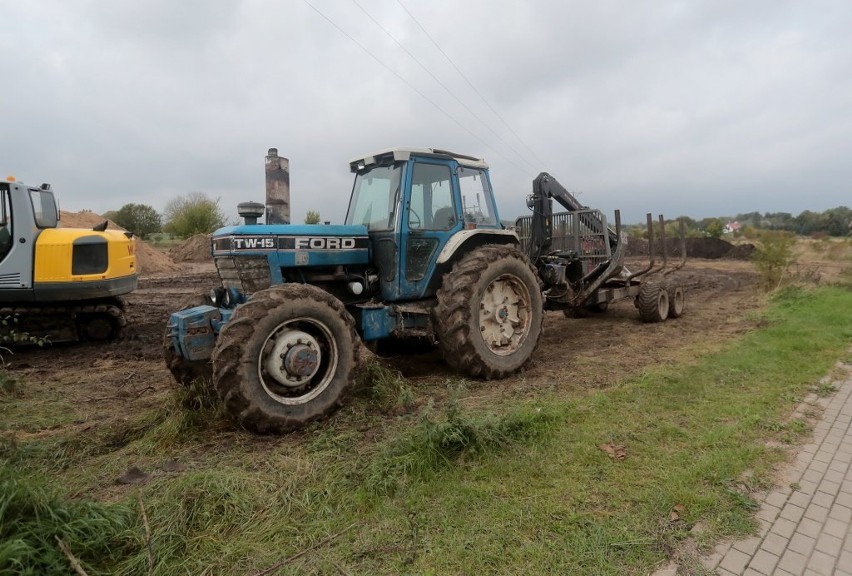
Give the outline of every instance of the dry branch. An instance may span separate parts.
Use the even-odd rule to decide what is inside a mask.
[[[294,555],[271,566],[261,571],[254,574],[253,576],[265,576],[272,573],[279,568],[328,543],[345,533],[357,525],[357,522],[352,524],[340,531],[328,537],[305,549]]]

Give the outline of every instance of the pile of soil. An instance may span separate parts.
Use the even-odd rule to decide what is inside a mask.
[[[207,262],[212,260],[211,251],[211,235],[199,234],[191,237],[182,243],[172,248],[168,253],[174,262]]]
[[[687,257],[710,259],[730,259],[749,260],[756,247],[751,244],[734,245],[724,239],[708,238],[685,238]],[[649,252],[649,244],[648,240],[636,238],[629,238],[627,246],[627,256],[647,256]],[[666,238],[666,245],[668,257],[678,257],[682,255],[680,238]],[[658,259],[663,253],[661,241],[657,240],[654,245],[655,255]]]
[[[179,271],[180,267],[166,254],[154,248],[137,237],[136,242],[136,252],[139,274],[151,275],[160,274]],[[74,212],[60,211],[60,227],[69,228],[91,228],[107,219],[91,211]],[[110,220],[108,220],[108,229],[125,230]]]

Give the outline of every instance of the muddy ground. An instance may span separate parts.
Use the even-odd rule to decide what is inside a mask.
[[[754,328],[755,316],[747,313],[758,306],[762,298],[752,264],[741,260],[691,260],[676,276],[686,288],[686,312],[683,317],[660,324],[642,324],[631,301],[616,303],[605,313],[574,320],[554,311],[546,314],[542,343],[524,372],[503,382],[470,382],[464,402],[471,406],[508,396],[524,396],[555,387],[569,389],[594,389],[616,385],[623,377],[641,372],[645,366],[688,360],[700,351],[716,348],[732,336]],[[175,384],[162,359],[162,336],[168,316],[186,296],[216,285],[218,278],[211,263],[183,263],[179,274],[142,277],[139,289],[127,297],[128,326],[122,340],[107,344],[80,344],[17,351],[6,358],[11,370],[26,381],[51,390],[73,406],[80,417],[73,425],[86,430],[137,414],[166,401]],[[382,360],[406,377],[420,398],[439,393],[448,377],[453,375],[435,352],[412,357]]]

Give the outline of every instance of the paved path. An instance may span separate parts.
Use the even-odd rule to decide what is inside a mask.
[[[831,382],[838,389],[831,397],[821,398],[811,395],[797,411],[802,416],[809,406],[818,405],[824,409],[822,420],[815,425],[812,442],[802,448],[795,461],[788,469],[780,486],[766,496],[757,515],[761,522],[760,535],[745,540],[718,546],[714,554],[704,562],[720,576],[817,576],[852,576],[852,444],[852,365],[841,365],[845,379]]]

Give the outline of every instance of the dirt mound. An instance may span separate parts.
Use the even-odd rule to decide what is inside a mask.
[[[191,237],[182,243],[172,248],[169,252],[169,256],[176,262],[204,262],[211,261],[211,235],[199,234]]]
[[[136,242],[136,249],[137,263],[140,274],[150,275],[179,271],[180,267],[166,254],[154,248],[137,237]],[[90,228],[101,223],[106,219],[95,213],[87,211],[79,212],[72,212],[60,211],[60,227],[69,228]],[[113,222],[108,220],[108,229],[125,230]]]
[[[751,255],[755,248],[750,243],[736,246],[725,240],[713,238],[685,238],[687,257],[710,259],[750,259]],[[627,256],[647,256],[649,252],[649,243],[646,239],[629,238],[627,248]],[[681,256],[681,241],[677,238],[666,238],[667,256],[676,258]],[[662,244],[657,240],[654,245],[655,256],[659,258],[662,254]]]

